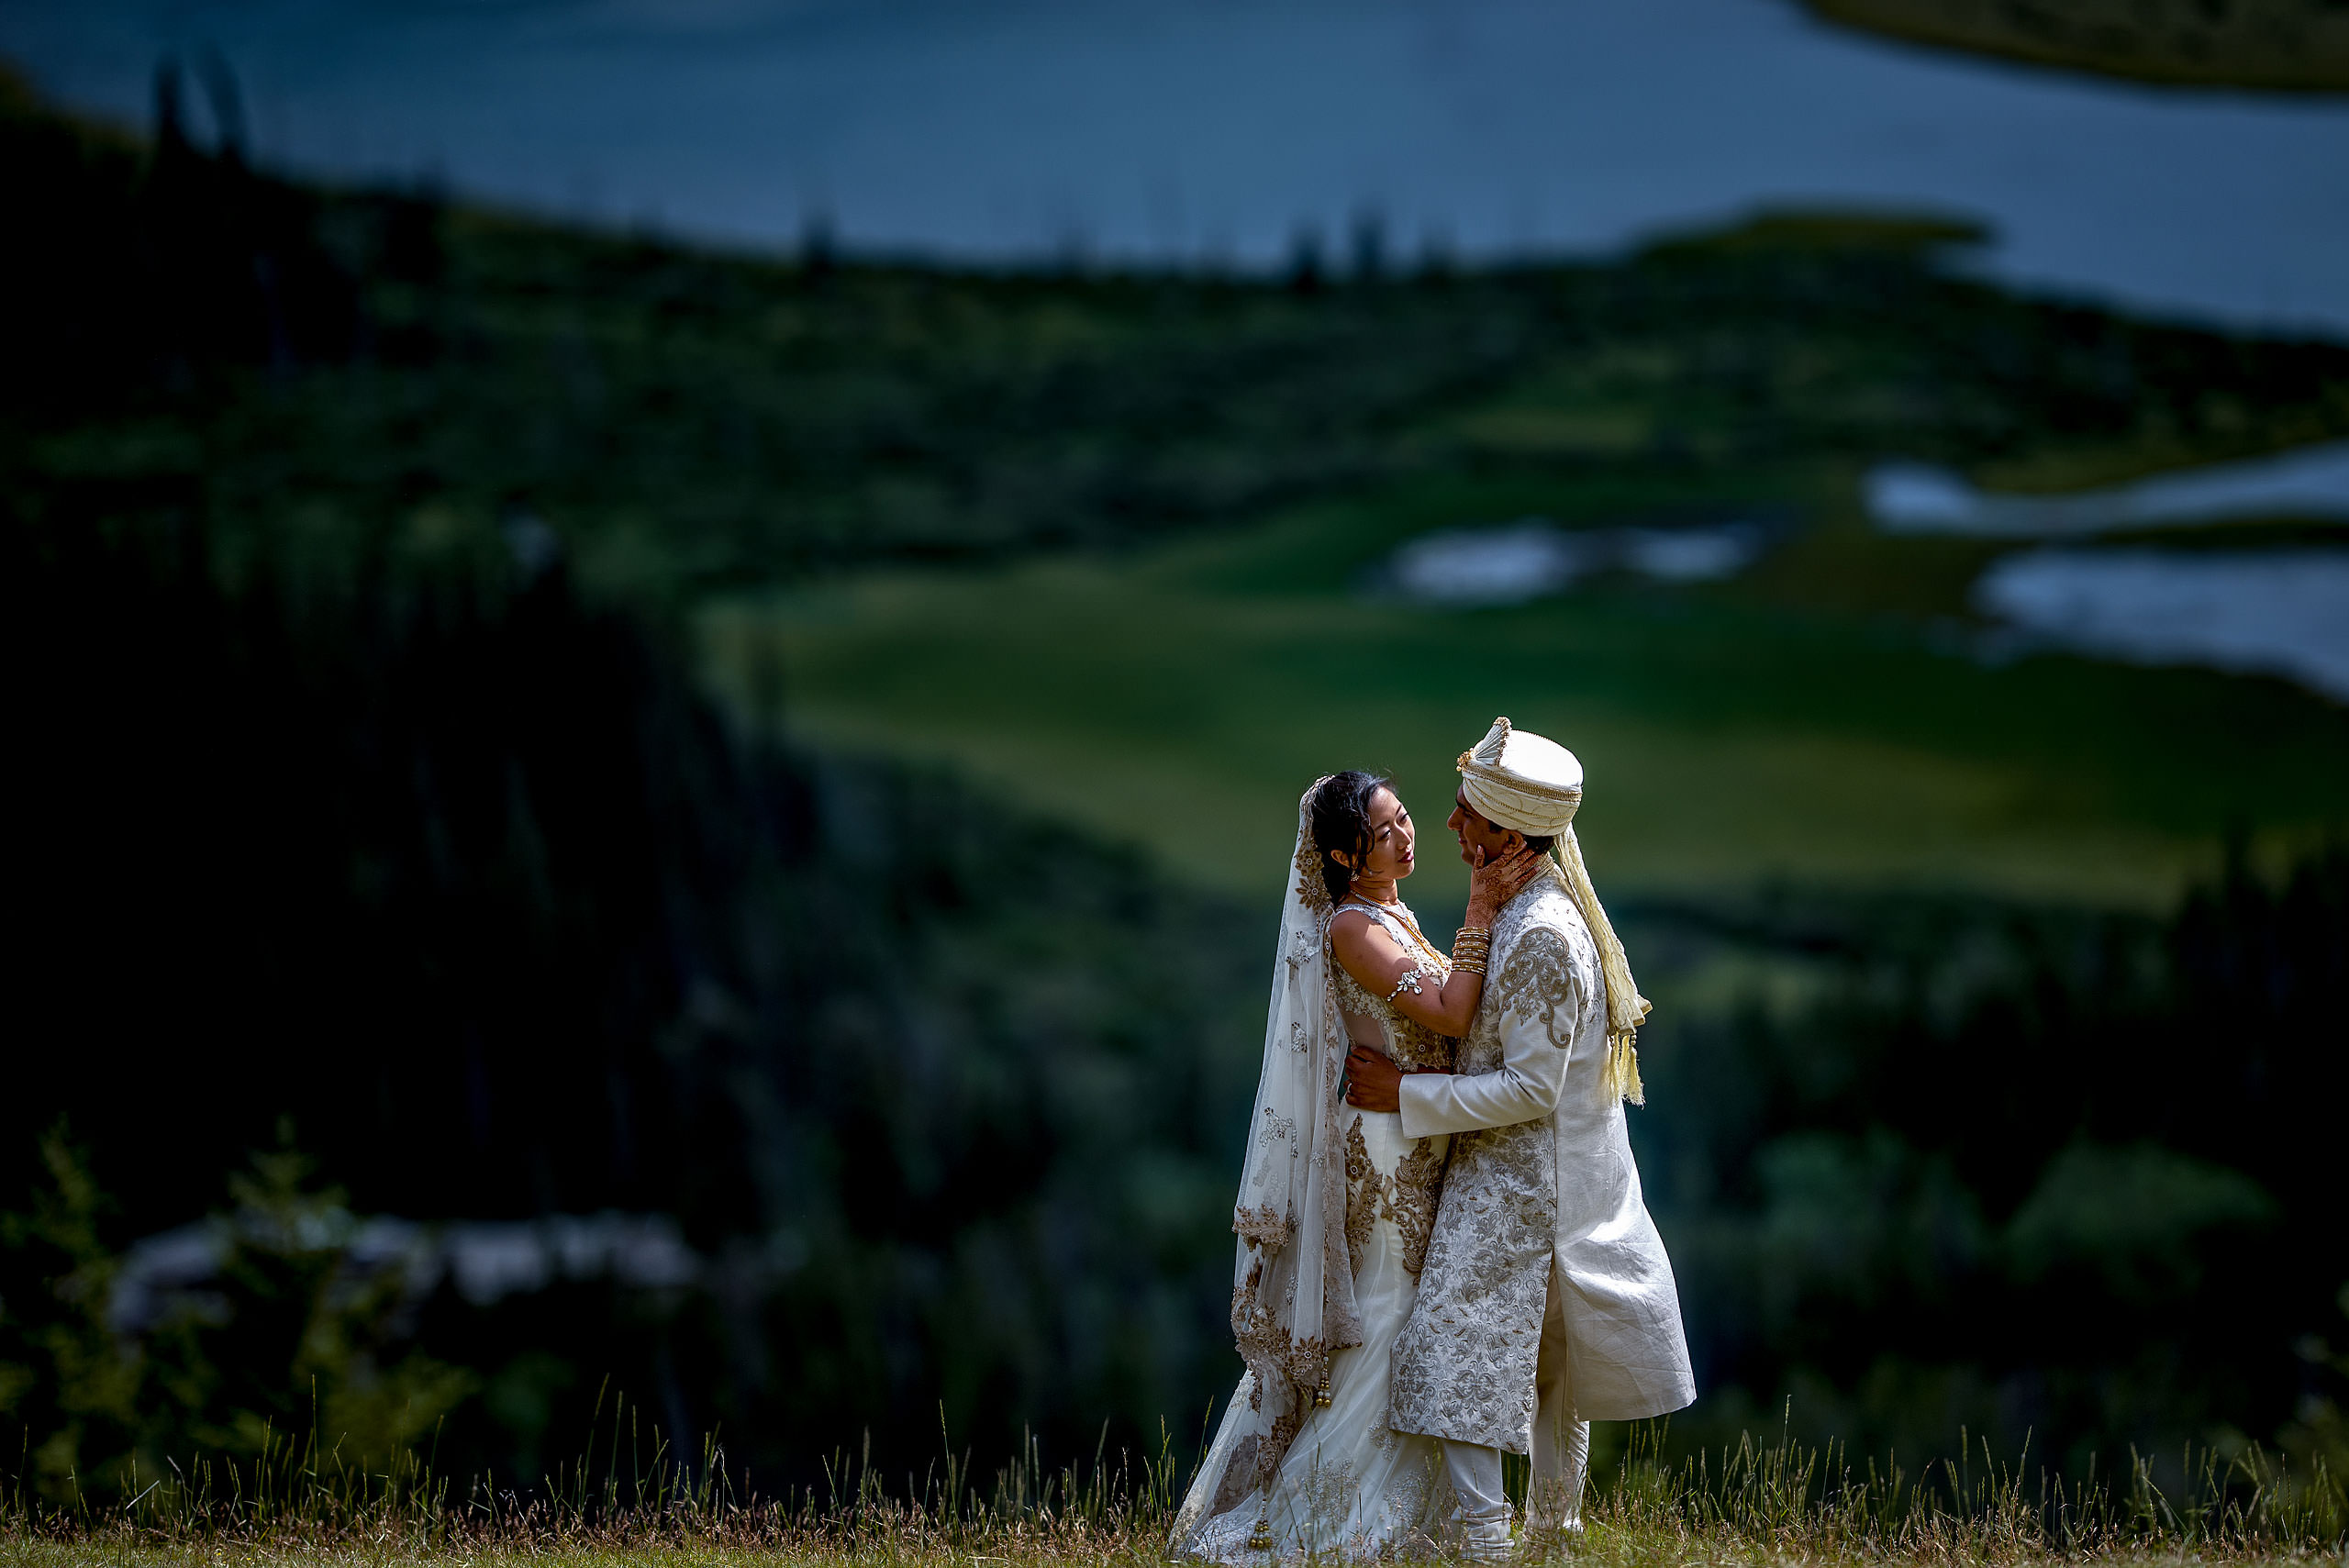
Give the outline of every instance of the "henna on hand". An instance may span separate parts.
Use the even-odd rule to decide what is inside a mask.
[[[1469,906],[1470,913],[1496,913],[1539,876],[1547,855],[1522,846],[1500,861],[1482,862],[1473,873]],[[1469,924],[1482,924],[1489,922],[1472,919]]]

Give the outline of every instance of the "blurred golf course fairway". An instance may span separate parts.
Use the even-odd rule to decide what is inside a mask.
[[[1245,895],[1272,895],[1288,851],[1297,794],[1319,773],[1351,765],[1391,770],[1420,823],[1422,871],[1408,892],[1431,906],[1464,897],[1465,879],[1442,826],[1454,784],[1453,760],[1499,713],[1575,749],[1590,781],[1579,829],[1598,879],[1611,891],[1662,894],[1795,882],[1953,887],[2051,901],[2155,906],[2217,864],[2225,835],[2241,828],[2259,853],[2284,853],[2339,828],[2349,792],[2349,711],[2281,682],[2187,669],[2134,668],[2053,654],[1985,660],[1964,608],[1965,585],[2000,546],[1878,536],[1858,515],[1854,470],[1821,465],[1777,473],[1574,484],[1437,479],[1304,506],[1143,552],[1034,560],[986,570],[891,568],[712,601],[696,622],[706,676],[737,714],[820,742],[957,765],[1016,799],[1143,848],[1170,873]],[[1519,606],[1442,610],[1382,598],[1372,575],[1398,542],[1436,528],[1500,523],[1537,511],[1574,527],[1699,510],[1726,520],[1741,510],[1793,517],[1760,563],[1734,581],[1694,586],[1612,578]]]

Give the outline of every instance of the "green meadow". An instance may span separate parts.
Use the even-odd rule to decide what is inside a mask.
[[[1591,781],[1581,832],[1597,873],[1612,889],[1685,892],[1790,882],[1865,886],[1927,884],[2040,898],[2155,907],[2214,866],[2230,830],[2282,851],[2337,830],[2349,806],[2349,711],[2279,682],[2039,654],[2002,658],[1965,610],[1965,586],[1998,547],[1875,535],[1857,513],[1855,468],[1825,466],[1687,483],[1641,476],[1578,483],[1430,481],[1314,502],[1146,551],[1032,560],[985,569],[885,568],[716,599],[696,622],[705,676],[736,714],[834,745],[954,765],[1021,802],[1147,849],[1169,872],[1240,894],[1265,895],[1286,856],[1296,795],[1319,773],[1357,765],[1391,770],[1428,832],[1419,895],[1465,895],[1440,826],[1453,789],[1452,760],[1499,713],[1575,748]],[[1380,593],[1375,571],[1398,542],[1434,528],[1501,523],[1530,513],[1574,526],[1686,516],[1787,517],[1766,556],[1738,581],[1686,587],[1618,576],[1520,606],[1425,608]]]
[[[365,1476],[311,1449],[283,1488],[233,1497],[176,1477],[77,1528],[46,1528],[0,1497],[0,1566],[50,1568],[100,1562],[139,1568],[199,1562],[238,1568],[307,1563],[389,1568],[443,1563],[484,1568],[526,1563],[589,1568],[1140,1568],[1176,1562],[1166,1542],[1188,1478],[1168,1454],[1048,1470],[1028,1456],[996,1473],[992,1485],[952,1453],[896,1486],[841,1453],[822,1485],[782,1498],[749,1496],[656,1446],[626,1479],[572,1483],[529,1500],[481,1485],[461,1499],[445,1482],[407,1465]],[[1662,1460],[1655,1427],[1648,1427],[1586,1496],[1581,1529],[1564,1538],[1520,1534],[1509,1562],[1609,1568],[1787,1568],[1860,1563],[2040,1568],[2060,1564],[2325,1563],[2343,1513],[2338,1481],[2295,1477],[2254,1449],[2226,1462],[2207,1451],[2167,1490],[2141,1462],[2123,1477],[2074,1485],[2032,1478],[1983,1454],[1909,1472],[1788,1440],[1751,1439],[1675,1463]],[[1450,1564],[1468,1561],[1442,1541],[1427,1540],[1369,1560]]]

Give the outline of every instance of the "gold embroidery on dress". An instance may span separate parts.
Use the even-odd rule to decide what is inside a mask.
[[[1446,1156],[1438,1151],[1431,1139],[1414,1140],[1410,1151],[1398,1162],[1382,1214],[1395,1223],[1400,1237],[1403,1268],[1415,1278],[1421,1273],[1431,1237]]]
[[[1453,1065],[1456,1041],[1406,1016],[1388,1002],[1369,993],[1341,966],[1333,966],[1333,978],[1341,1008],[1343,1013],[1375,1018],[1382,1025],[1391,1058],[1405,1068],[1450,1072]]]
[[[1236,1507],[1253,1492],[1257,1477],[1257,1456],[1260,1444],[1259,1437],[1252,1434],[1243,1438],[1235,1445],[1208,1511],[1209,1518],[1219,1517]]]
[[[1359,1276],[1375,1220],[1385,1204],[1385,1180],[1375,1168],[1363,1134],[1361,1118],[1357,1117],[1351,1122],[1345,1141],[1345,1176],[1347,1184],[1345,1233],[1351,1270]]]
[[[1282,1358],[1289,1382],[1300,1394],[1264,1433],[1258,1451],[1258,1488],[1269,1488],[1276,1478],[1282,1459],[1313,1407],[1310,1392],[1328,1378],[1330,1352],[1325,1340],[1318,1336],[1293,1341]]]
[[[1450,956],[1433,945],[1421,929],[1410,910],[1399,902],[1394,905],[1381,906],[1387,915],[1400,924],[1425,959],[1433,964],[1440,973],[1448,973],[1451,967]]]
[[[1339,964],[1331,966],[1342,1010],[1376,1018],[1383,1024],[1392,1059],[1406,1069],[1449,1071],[1453,1068],[1456,1041],[1406,1016],[1388,1000],[1373,995]],[[1412,973],[1442,983],[1452,972],[1449,958],[1427,940],[1408,908],[1401,904],[1375,906],[1356,900],[1343,906],[1365,911],[1408,952],[1418,950]]]
[[[1350,1127],[1345,1144],[1347,1196],[1345,1230],[1351,1267],[1359,1275],[1375,1221],[1385,1218],[1397,1227],[1403,1269],[1416,1278],[1421,1273],[1431,1235],[1446,1156],[1431,1139],[1414,1139],[1391,1176],[1380,1173],[1374,1165],[1357,1118]]]
[[[1236,1234],[1261,1246],[1274,1248],[1285,1247],[1288,1242],[1292,1230],[1289,1221],[1269,1205],[1240,1207],[1236,1210],[1233,1229]]]

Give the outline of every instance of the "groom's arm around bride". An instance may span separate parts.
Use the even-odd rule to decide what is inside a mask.
[[[1451,825],[1469,862],[1554,844],[1560,863],[1508,903],[1494,925],[1488,984],[1460,1050],[1456,1073],[1401,1073],[1385,1058],[1356,1051],[1349,1060],[1348,1101],[1367,1110],[1398,1109],[1406,1136],[1454,1135],[1417,1302],[1395,1345],[1390,1394],[1391,1428],[1442,1440],[1466,1548],[1478,1556],[1507,1551],[1510,1509],[1501,1487],[1501,1452],[1530,1455],[1529,1531],[1577,1526],[1591,1419],[1643,1419],[1686,1407],[1695,1394],[1670,1262],[1645,1207],[1626,1129],[1622,1101],[1640,1097],[1631,1033],[1647,1009],[1589,881],[1570,824],[1583,795],[1580,762],[1556,743],[1513,729],[1504,718],[1459,762],[1464,783]]]

